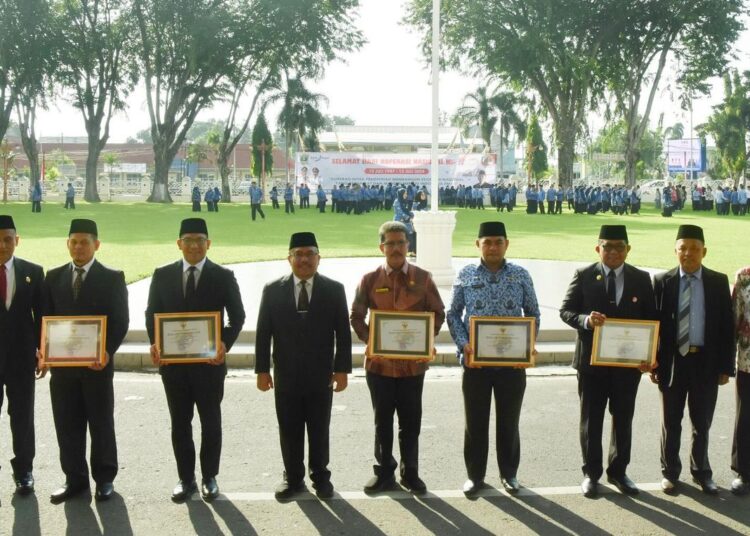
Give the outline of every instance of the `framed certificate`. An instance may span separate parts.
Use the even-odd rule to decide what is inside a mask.
[[[383,311],[370,309],[368,350],[370,354],[389,359],[432,360],[434,343],[434,312]]]
[[[42,316],[42,322],[40,346],[43,366],[56,367],[88,367],[97,363],[104,364],[106,357],[106,339],[107,317],[103,316]]]
[[[536,322],[535,317],[507,317],[485,316],[471,316],[470,321],[470,345],[473,350],[467,364],[481,366],[495,366],[530,367],[534,366],[534,358],[533,351],[535,346]]]
[[[595,327],[593,335],[593,344],[590,365],[628,367],[637,368],[644,364],[654,365],[656,356],[660,321],[607,318],[603,325]]]
[[[221,341],[221,314],[217,311],[212,312],[158,313],[154,314],[155,332],[155,343],[160,353],[160,361],[165,364],[186,363],[205,363],[215,358]]]

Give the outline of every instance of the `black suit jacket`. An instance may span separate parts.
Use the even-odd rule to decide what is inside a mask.
[[[608,311],[609,307],[604,271],[601,263],[595,263],[586,267],[576,270],[560,309],[560,317],[567,324],[576,329],[578,333],[572,366],[582,373],[591,373],[599,369],[599,366],[591,367],[590,362],[593,339],[593,329],[586,329],[585,319],[593,311],[604,313],[613,318],[656,320],[656,312],[650,275],[646,272],[626,263],[624,267],[624,284],[622,296],[615,310]]]
[[[734,323],[732,305],[727,275],[702,267],[702,280],[704,292],[705,313],[704,352],[701,358],[706,376],[715,377],[720,374],[735,375]],[[657,353],[659,386],[662,390],[671,385],[674,371],[674,362],[677,352],[677,314],[679,303],[679,287],[680,277],[679,266],[669,271],[657,275],[654,280],[654,289],[659,319],[661,323],[659,348]]]
[[[114,355],[127,334],[129,323],[128,294],[123,271],[109,268],[95,260],[84,279],[77,302],[73,299],[71,262],[47,272],[45,283],[46,305],[45,314],[66,316],[81,315],[107,315],[106,348],[110,358],[109,362],[104,370],[105,374],[111,377],[113,373]],[[54,368],[52,373],[69,375],[82,374],[101,374],[85,368]]]
[[[40,342],[41,318],[44,313],[44,294],[43,290],[44,276],[42,267],[14,256],[13,267],[15,282],[15,290],[10,307],[7,311],[4,304],[0,304],[0,341],[0,374],[19,375],[33,374],[36,364],[36,350]]]
[[[294,295],[294,280],[291,274],[266,285],[263,290],[256,333],[256,356],[255,373],[270,372],[271,344],[273,340],[274,386],[278,391],[311,392],[329,389],[332,372],[351,372],[351,333],[349,323],[347,301],[343,285],[320,274],[315,275],[308,312],[304,314],[297,313]]]
[[[184,297],[182,260],[157,268],[153,275],[150,287],[146,312],[146,327],[151,344],[155,343],[154,326],[154,313],[192,312],[220,312],[222,329],[221,340],[229,351],[239,335],[245,320],[245,313],[239,288],[233,272],[206,259],[197,283],[195,299],[192,307],[188,307]],[[170,367],[161,367],[162,374]],[[225,309],[228,317],[228,322],[225,322]],[[226,372],[226,362],[221,368]]]

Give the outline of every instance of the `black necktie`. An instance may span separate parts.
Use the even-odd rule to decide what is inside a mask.
[[[309,298],[306,287],[307,281],[305,280],[300,280],[300,286],[301,286],[298,300],[297,309],[298,312],[307,312],[309,307]]]
[[[611,307],[616,307],[617,303],[616,294],[616,275],[614,270],[610,270],[607,279],[607,294],[609,303]]]
[[[185,299],[188,304],[190,304],[195,296],[196,288],[196,284],[195,273],[197,269],[195,266],[190,266],[188,270],[188,276],[185,289]]]
[[[82,285],[83,279],[82,277],[85,272],[83,268],[76,267],[74,269],[76,273],[75,279],[73,283],[73,295],[74,301],[77,301]]]

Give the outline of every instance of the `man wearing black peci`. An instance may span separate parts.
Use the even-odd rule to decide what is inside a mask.
[[[712,471],[708,457],[708,439],[720,385],[726,384],[735,371],[734,318],[727,275],[708,269],[702,263],[707,251],[702,228],[694,225],[681,225],[678,230],[675,251],[679,266],[655,277],[654,288],[660,325],[660,343],[657,357],[658,367],[654,371],[652,379],[658,382],[662,401],[662,435],[661,440],[662,490],[668,494],[676,493],[682,465],[679,455],[683,413],[687,401],[693,431],[690,461],[690,468],[693,479],[706,494],[715,495],[719,490],[712,478]]]
[[[607,471],[608,481],[625,494],[634,495],[640,491],[625,473],[631,456],[632,422],[641,373],[649,370],[649,365],[642,365],[641,369],[590,365],[594,328],[602,325],[610,318],[653,320],[656,316],[651,279],[648,273],[625,263],[630,248],[626,227],[622,225],[602,225],[596,250],[601,261],[576,270],[560,309],[560,315],[563,321],[578,331],[573,365],[577,372],[581,414],[579,431],[582,453],[584,479],[581,486],[584,497],[595,497],[598,492],[598,482],[603,473],[602,435],[605,412],[608,404],[612,420],[612,429]]]
[[[304,448],[306,429],[309,445],[309,471],[317,496],[322,499],[332,498],[333,492],[329,469],[329,431],[332,403],[332,391],[340,392],[346,388],[351,366],[351,338],[346,297],[343,285],[316,272],[320,259],[316,238],[312,232],[294,233],[290,239],[288,260],[293,273],[267,284],[263,291],[258,317],[256,341],[256,362],[257,386],[262,392],[274,388],[276,409],[285,477],[275,493],[277,499],[285,501],[304,488]],[[273,379],[270,373],[272,341],[273,345]]]
[[[12,216],[0,214],[0,338],[3,342],[0,346],[0,408],[3,401],[3,387],[8,399],[8,410],[12,440],[13,456],[11,463],[17,495],[26,495],[34,491],[33,464],[35,453],[34,411],[36,351],[40,338],[41,318],[43,314],[43,271],[42,267],[14,256],[15,249],[20,241]]]
[[[193,408],[197,407],[201,423],[201,439],[200,462],[202,474],[201,495],[208,502],[220,495],[216,477],[219,471],[222,440],[221,407],[226,373],[225,356],[236,340],[244,323],[245,315],[238,285],[233,272],[210,261],[206,256],[211,244],[205,220],[198,218],[190,218],[182,221],[177,244],[182,253],[183,259],[156,269],[150,286],[146,314],[146,325],[151,345],[150,351],[154,364],[159,365],[170,414],[172,431],[172,443],[177,465],[179,480],[171,495],[174,502],[184,502],[198,489],[195,477],[195,447],[192,435]],[[221,312],[221,343],[215,357],[208,363],[175,364],[169,365],[160,363],[160,352],[155,344],[154,313],[209,312]],[[229,322],[224,323],[225,309]]]
[[[115,353],[124,339],[129,325],[128,298],[124,272],[103,266],[93,257],[100,246],[96,221],[75,218],[71,222],[67,244],[72,262],[49,271],[45,280],[45,315],[76,316],[106,315],[106,362],[86,368],[72,367],[54,368],[50,382],[50,391],[54,421],[59,445],[61,466],[66,477],[65,484],[51,494],[51,502],[56,504],[89,489],[89,468],[86,463],[86,433],[87,427],[91,437],[90,465],[92,476],[96,483],[95,497],[97,501],[109,500],[114,492],[113,482],[118,471],[118,462],[114,423],[113,359]]]

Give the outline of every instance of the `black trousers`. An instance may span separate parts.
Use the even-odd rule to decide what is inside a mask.
[[[305,448],[305,430],[307,430],[309,453],[308,462],[310,477],[315,486],[329,481],[331,473],[328,469],[329,457],[329,431],[332,401],[332,390],[328,389],[322,392],[302,393],[286,392],[275,390],[275,404],[279,428],[282,457],[287,481],[292,484],[302,482],[305,474],[304,456]]]
[[[181,480],[189,482],[194,478],[196,454],[193,438],[192,423],[195,407],[197,407],[201,425],[200,465],[203,479],[215,478],[219,471],[222,440],[221,405],[223,397],[225,372],[222,366],[202,365],[175,365],[166,367],[162,372],[162,378],[169,409],[172,429],[171,433],[173,449],[177,463],[178,475]]]
[[[631,369],[620,369],[612,367],[598,370],[593,373],[578,373],[578,388],[580,403],[580,426],[579,431],[583,462],[582,470],[584,475],[594,480],[599,480],[603,473],[603,460],[602,435],[605,412],[608,406],[612,422],[611,437],[608,460],[607,475],[615,477],[623,477],[631,458],[632,426],[636,397],[641,377],[640,371]]]
[[[520,460],[519,420],[526,384],[526,370],[498,368],[471,369],[464,367],[462,385],[466,424],[464,438],[464,458],[468,477],[476,481],[483,480],[486,472],[489,444],[489,425],[491,402],[494,393],[496,412],[496,450],[500,477],[511,478],[516,476]]]
[[[112,377],[105,372],[88,371],[53,371],[50,383],[50,391],[53,415],[60,452],[61,467],[68,483],[74,486],[88,483],[89,469],[86,463],[86,436],[87,426],[91,438],[90,461],[91,473],[95,482],[99,484],[113,481],[118,471],[118,464],[114,422],[114,399]]]
[[[66,209],[75,209],[75,203],[74,198],[70,197],[66,197],[66,199],[64,207]]]
[[[736,414],[733,443],[732,448],[731,467],[735,472],[746,480],[750,479],[750,373],[738,371],[736,381]]]
[[[201,205],[200,201],[193,201],[192,204],[192,211],[195,212],[201,212]]]
[[[41,201],[32,201],[32,212],[41,212]]]
[[[294,204],[292,200],[285,200],[285,213],[295,213]]]
[[[260,204],[259,203],[257,204],[251,204],[251,215],[252,221],[255,221],[256,217],[256,213],[259,213],[262,218],[265,219],[265,217],[264,213]]]
[[[708,456],[709,433],[712,422],[718,394],[718,375],[707,375],[704,360],[714,357],[690,353],[688,357],[675,356],[673,384],[661,391],[662,407],[661,460],[663,476],[672,480],[677,480],[681,472],[682,464],[679,456],[683,413],[687,401],[692,430],[692,440],[690,461],[691,473],[698,478],[709,478],[713,475]]]
[[[0,410],[2,407],[4,392],[7,396],[8,402],[7,412],[10,418],[10,428],[12,436],[12,445],[14,457],[10,460],[14,476],[21,476],[33,470],[33,462],[35,454],[34,406],[35,392],[35,378],[33,372],[22,374],[10,374],[6,372],[0,375]]]
[[[371,397],[375,419],[375,438],[374,453],[377,464],[373,467],[376,475],[387,476],[394,473],[397,466],[393,453],[394,434],[393,429],[393,418],[395,412],[398,416],[398,440],[401,459],[400,463],[401,473],[418,471],[418,441],[421,428],[422,406],[422,393],[424,381],[424,374],[416,376],[394,378],[367,372],[367,382]]]

